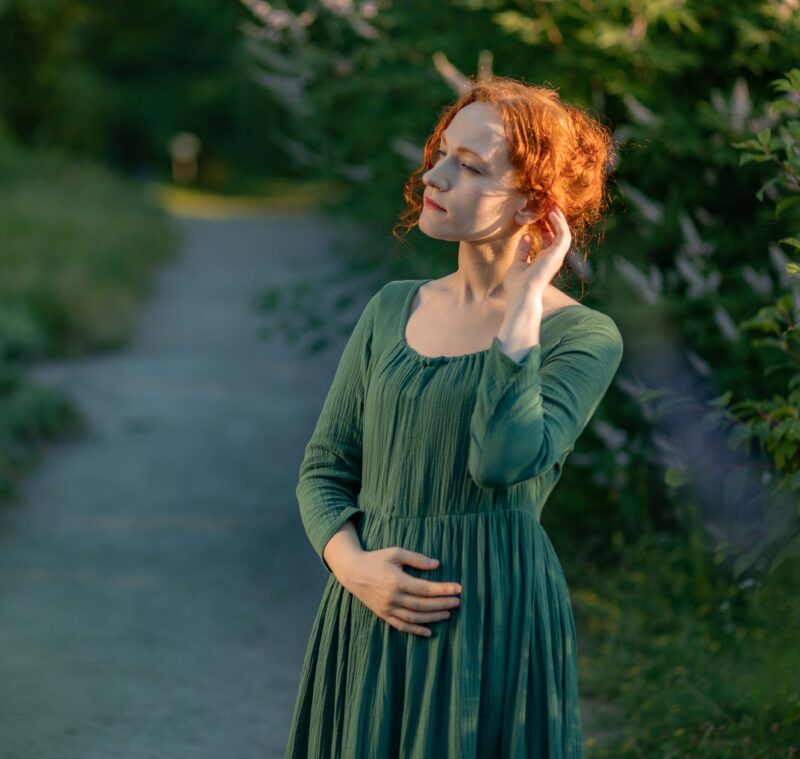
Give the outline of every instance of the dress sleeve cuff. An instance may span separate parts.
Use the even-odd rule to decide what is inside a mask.
[[[500,402],[513,407],[520,396],[538,392],[541,385],[540,369],[541,344],[537,342],[521,360],[517,361],[503,351],[499,339],[495,336],[485,362],[477,399],[477,428],[489,422]]]
[[[500,341],[496,335],[492,341],[490,349],[490,355],[495,354],[494,360],[500,362],[508,370],[513,370],[524,367],[531,363],[537,363],[537,370],[541,354],[541,342],[535,345],[520,359],[516,360],[503,351]]]
[[[541,430],[543,415],[540,368],[542,344],[535,344],[518,362],[503,351],[499,339],[495,337],[485,360],[470,423],[470,445],[468,468],[475,482],[484,487],[508,487],[516,475],[516,465],[512,460],[529,460],[536,457],[536,451],[541,448]]]

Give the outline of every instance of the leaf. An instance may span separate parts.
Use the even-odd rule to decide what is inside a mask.
[[[743,149],[759,149],[759,143],[754,140],[745,140],[731,143],[732,147]]]
[[[793,197],[784,198],[778,201],[776,205],[775,216],[776,219],[780,217],[781,213],[789,207],[800,200],[800,196],[791,196]]]
[[[684,471],[674,467],[668,467],[665,473],[665,483],[672,488],[678,488],[686,483],[686,476]]]
[[[739,449],[740,447],[746,450],[746,445],[750,440],[752,433],[750,426],[745,424],[737,424],[728,435],[728,445],[734,451]]]
[[[717,397],[706,402],[711,406],[717,408],[723,408],[728,405],[732,397],[732,391],[728,390],[720,396]]]
[[[756,196],[759,201],[763,201],[764,191],[779,181],[780,177],[779,175],[778,177],[774,177],[768,181],[756,192]]]
[[[771,347],[785,352],[787,346],[785,341],[769,337],[765,337],[763,338],[756,338],[751,341],[751,345],[754,347]]]
[[[771,573],[778,569],[785,561],[800,558],[800,535],[793,538],[776,553],[770,565],[769,572]]]
[[[777,372],[783,371],[792,366],[791,362],[784,362],[777,364],[778,363],[769,366],[764,369],[764,377],[768,377]]]
[[[800,68],[793,68],[784,76],[771,81],[770,85],[777,92],[790,92],[794,90],[800,89]]]
[[[737,578],[746,570],[756,563],[765,548],[761,543],[757,543],[734,561],[732,569],[734,577]]]
[[[774,318],[764,318],[762,319],[756,319],[750,326],[759,327],[762,331],[771,333],[777,335],[782,335],[782,328]]]
[[[760,154],[746,153],[740,155],[739,167],[751,161],[758,162],[763,162],[770,159],[768,157]]]

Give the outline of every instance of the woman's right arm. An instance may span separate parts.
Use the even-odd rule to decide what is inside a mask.
[[[323,553],[328,542],[352,516],[359,512],[356,500],[361,487],[363,406],[371,354],[373,330],[378,292],[370,298],[347,341],[313,433],[305,448],[296,491],[302,522],[309,540],[328,572],[333,572]]]
[[[359,554],[364,553],[356,528],[352,520],[348,518],[340,528],[328,541],[323,550],[323,560],[337,578],[343,585],[347,584],[347,572],[353,565]]]
[[[422,569],[434,569],[438,562],[422,554],[396,546],[367,552],[363,549],[351,517],[359,513],[356,499],[361,488],[362,466],[362,434],[365,391],[369,374],[375,316],[378,306],[376,293],[367,304],[346,344],[313,434],[306,447],[296,490],[302,521],[309,539],[327,571],[377,615],[399,630],[422,635],[431,635],[424,623],[443,620],[450,616],[449,610],[458,606],[461,587],[457,582],[434,582],[412,576],[403,571],[403,566],[409,565]]]

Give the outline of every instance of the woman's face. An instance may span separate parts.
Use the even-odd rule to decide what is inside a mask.
[[[434,239],[476,242],[503,239],[522,232],[522,225],[531,223],[536,217],[531,208],[525,209],[527,197],[515,189],[516,171],[509,162],[509,148],[500,111],[491,103],[473,102],[461,109],[445,130],[433,156],[434,166],[421,177],[425,187],[423,206],[418,222],[420,230]],[[443,211],[430,206],[428,199],[441,206]]]

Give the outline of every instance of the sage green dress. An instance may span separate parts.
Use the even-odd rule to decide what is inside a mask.
[[[539,341],[519,363],[503,352],[496,337],[488,350],[455,356],[426,357],[413,350],[404,338],[412,298],[425,280],[390,281],[371,297],[347,342],[314,431],[306,447],[296,491],[305,532],[329,574],[310,635],[291,722],[285,758],[341,759],[451,759],[572,758],[582,756],[575,627],[565,575],[539,516],[567,458],[607,390],[621,362],[623,342],[611,317],[578,303],[544,314]],[[400,631],[379,617],[340,584],[321,556],[326,542],[351,517],[365,551],[400,546],[441,560],[432,571],[404,566],[406,573],[436,581],[456,581],[462,585],[461,602],[449,619],[428,623],[430,638]]]

